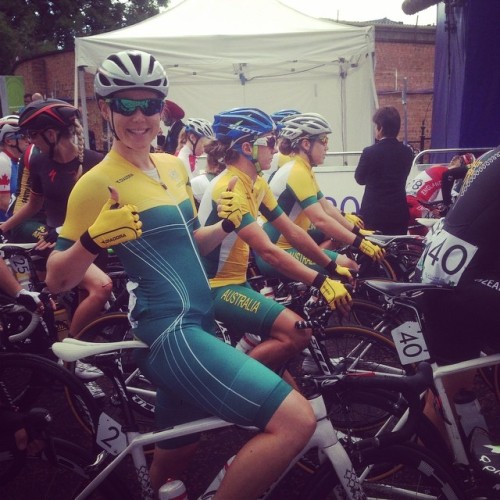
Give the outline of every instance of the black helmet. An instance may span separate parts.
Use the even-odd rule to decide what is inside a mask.
[[[80,119],[80,113],[78,109],[64,101],[56,99],[49,99],[45,100],[39,100],[29,104],[23,111],[19,118],[19,126],[25,130],[44,130],[49,128],[58,129],[63,129],[74,125],[75,117]]]

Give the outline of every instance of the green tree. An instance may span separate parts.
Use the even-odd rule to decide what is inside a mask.
[[[159,13],[160,7],[165,7],[169,0],[137,0],[133,1],[107,0],[0,0],[0,74],[10,74],[16,61],[51,51],[73,49],[76,37],[87,36],[119,29],[139,22]]]

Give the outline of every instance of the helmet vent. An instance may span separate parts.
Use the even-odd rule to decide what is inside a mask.
[[[110,56],[109,56],[108,60],[112,61],[126,74],[130,74],[130,73],[122,61],[117,55],[113,54]],[[139,64],[139,68],[140,70],[140,66]],[[131,58],[132,60],[132,55]]]
[[[137,74],[139,75],[142,73],[141,70],[141,65],[142,59],[141,54],[139,54],[129,53],[129,57],[134,67]],[[151,71],[152,67],[151,58],[150,61],[148,75]]]
[[[165,80],[163,79],[159,79],[152,81],[148,82],[147,81],[145,85],[149,86],[156,87],[163,85],[165,85]]]

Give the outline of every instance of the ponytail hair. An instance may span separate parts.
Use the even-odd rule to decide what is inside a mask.
[[[240,154],[236,150],[229,148],[229,143],[226,143],[219,140],[214,140],[207,144],[204,148],[206,154],[210,156],[213,160],[226,165],[234,163],[238,159]]]
[[[280,142],[279,143],[279,152],[284,155],[288,156],[293,152],[298,152],[299,148],[293,148],[292,145],[291,140],[287,138],[281,138]]]

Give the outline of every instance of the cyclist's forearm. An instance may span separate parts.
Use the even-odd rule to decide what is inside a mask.
[[[287,240],[293,247],[301,252],[301,253],[320,266],[325,267],[329,265],[331,259],[325,253],[311,237],[308,233],[298,226],[295,226],[297,229],[287,236]]]
[[[347,244],[351,244],[354,242],[356,235],[348,229],[344,227],[340,224],[334,219],[330,217],[320,220],[314,222],[315,227],[328,237]]]
[[[327,203],[323,205],[326,213],[331,217],[338,223],[349,231],[352,231],[354,224],[350,222],[344,217],[339,209],[327,202]]]
[[[229,233],[228,233],[222,229],[222,221],[213,225],[201,227],[194,232],[194,236],[198,246],[199,251],[201,255],[206,255],[216,248],[223,240]]]
[[[289,278],[311,285],[318,274],[317,272],[307,267],[289,254],[272,243],[273,248],[268,248],[263,251],[258,252],[262,258],[264,260],[281,274],[285,275]]]
[[[70,290],[81,282],[85,273],[97,256],[91,253],[84,248],[78,240],[73,246],[66,250],[62,251],[53,251],[50,255],[47,261],[47,268],[46,283],[50,292],[55,293]]]

